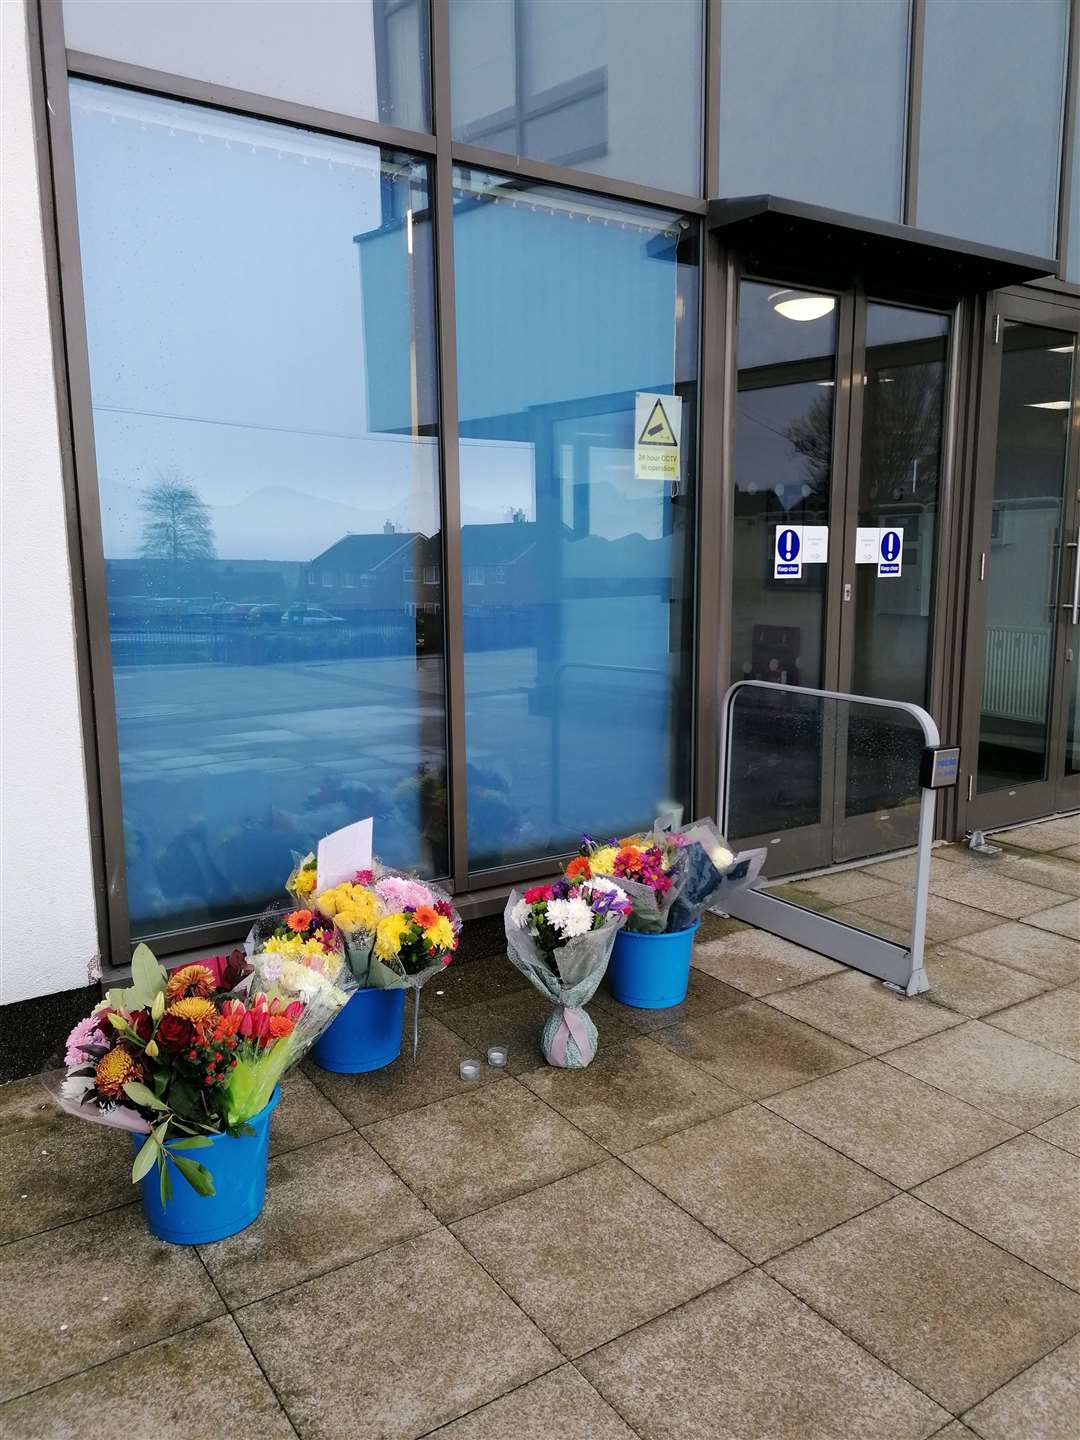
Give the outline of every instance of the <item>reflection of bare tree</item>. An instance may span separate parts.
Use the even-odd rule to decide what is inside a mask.
[[[174,473],[160,475],[156,481],[143,490],[141,503],[145,518],[140,553],[144,559],[169,561],[175,573],[183,563],[214,560],[216,553],[213,527],[209,510],[194,487]]]
[[[934,502],[937,490],[942,420],[943,367],[939,361],[874,368],[871,352],[868,382],[864,389],[861,464],[864,503],[899,501]],[[786,438],[806,460],[807,482],[816,493],[826,488],[830,471],[833,427],[832,396],[817,396],[805,414],[787,428]]]

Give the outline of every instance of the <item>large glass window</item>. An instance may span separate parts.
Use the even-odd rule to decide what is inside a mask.
[[[918,174],[917,222],[922,228],[1044,256],[1054,256],[1065,56],[1068,26],[1068,0],[927,0]]]
[[[720,194],[728,196],[768,193],[894,221],[901,216],[909,12],[909,0],[876,0],[873,4],[836,0],[722,0],[720,48]]]
[[[428,0],[225,0],[63,0],[65,37],[68,48],[404,128],[428,130]]]
[[[681,217],[459,170],[455,176],[455,249],[463,569],[469,860],[474,870],[574,849],[584,829],[606,835],[639,827],[688,798],[691,739],[692,522],[697,334],[696,231]],[[681,427],[673,478],[659,478],[650,438],[665,439]]]
[[[668,190],[697,194],[701,192],[702,0],[505,0],[450,0],[453,137],[468,143]]]
[[[99,490],[117,717],[129,904],[135,936],[255,912],[280,892],[291,854],[357,816],[376,815],[379,851],[387,861],[446,874],[445,760],[431,245],[426,168],[407,155],[77,80],[71,96]]]

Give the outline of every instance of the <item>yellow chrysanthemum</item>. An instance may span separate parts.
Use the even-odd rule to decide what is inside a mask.
[[[195,996],[191,996],[176,1001],[168,1007],[168,1013],[180,1018],[185,1019],[197,1026],[215,1017],[217,1012],[211,1000]]]
[[[444,951],[453,948],[454,936],[452,925],[446,917],[440,916],[436,923],[423,932],[425,940],[437,949]]]
[[[589,863],[594,875],[612,875],[618,848],[611,846],[605,846],[599,848],[589,856]]]
[[[280,954],[292,958],[299,956],[302,950],[303,942],[298,935],[281,936],[271,935],[264,942],[262,947],[265,952]]]
[[[368,887],[346,882],[320,893],[315,902],[321,912],[336,921],[341,928],[350,931],[373,931],[382,915],[382,908],[378,898]]]
[[[118,1046],[106,1054],[98,1061],[95,1071],[95,1083],[98,1090],[102,1095],[115,1098],[121,1096],[124,1084],[142,1079],[142,1070],[129,1051],[122,1046]]]
[[[192,964],[180,968],[170,975],[166,985],[166,995],[168,1000],[175,1000],[189,993],[206,998],[214,991],[214,975],[208,967],[198,964]]]
[[[315,870],[298,869],[292,876],[288,888],[296,894],[306,896],[311,894],[315,890],[317,874]]]
[[[396,958],[399,953],[403,937],[408,930],[410,923],[407,916],[401,913],[396,913],[385,918],[379,922],[376,932],[375,951],[376,957],[384,961]]]

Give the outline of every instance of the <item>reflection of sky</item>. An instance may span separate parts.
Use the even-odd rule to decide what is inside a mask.
[[[220,556],[234,558],[308,559],[347,531],[379,532],[388,518],[404,529],[433,533],[438,527],[436,443],[369,431],[366,373],[380,354],[366,355],[360,253],[353,237],[374,230],[383,220],[377,148],[75,80],[72,91],[80,227],[106,554],[112,558],[136,554],[143,526],[138,493],[162,474],[176,474],[194,486],[211,511]],[[530,468],[511,446],[511,459],[477,461],[470,501],[476,519],[502,519],[509,504],[532,509]],[[404,228],[392,236],[402,249],[391,273],[380,269],[380,284],[391,284],[398,354],[409,331],[409,271]],[[392,183],[421,197],[422,171]],[[430,289],[429,276],[413,278]]]

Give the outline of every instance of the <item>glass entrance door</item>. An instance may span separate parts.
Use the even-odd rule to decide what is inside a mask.
[[[1066,308],[1018,301],[1001,313],[985,364],[984,413],[976,504],[976,562],[972,579],[970,656],[976,667],[970,684],[966,744],[975,761],[967,824],[981,829],[1080,806],[1080,738],[1077,729],[1080,616],[1078,449],[1073,439],[1078,417],[1077,335],[1080,323]]]
[[[732,680],[755,678],[929,705],[950,320],[948,314],[887,304],[854,293],[830,294],[744,279],[740,287],[734,451],[734,572],[732,598]],[[738,838],[770,845],[770,874],[788,873],[914,843],[918,801],[910,728],[892,733],[890,723],[861,710],[857,727],[832,707],[761,693],[755,703],[738,706],[743,732],[735,737],[747,771],[732,791],[731,829]],[[779,750],[776,736],[792,734],[792,718],[799,739]]]

